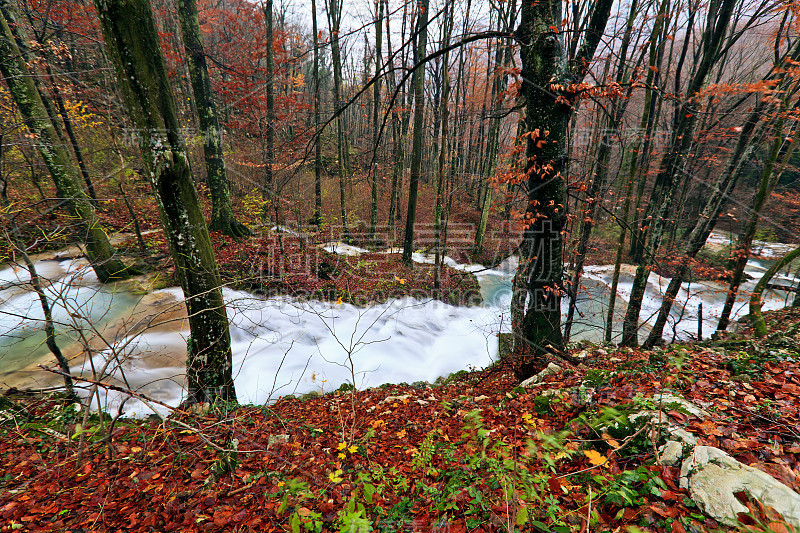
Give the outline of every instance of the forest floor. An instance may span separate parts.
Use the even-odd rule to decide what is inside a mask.
[[[702,420],[675,408],[669,411],[670,420],[695,436],[701,444],[719,447],[740,461],[764,471],[800,492],[800,308],[765,313],[771,335],[765,340],[752,339],[746,325],[722,341],[670,346],[654,351],[584,345],[571,351],[586,358],[576,367],[557,361],[564,368],[531,388],[517,388],[509,365],[502,362],[489,369],[458,373],[435,383],[404,384],[283,399],[269,406],[225,406],[145,420],[91,416],[88,420],[60,398],[10,391],[0,398],[0,531],[441,531],[458,532],[505,531],[570,532],[603,531],[710,532],[733,529],[706,517],[679,485],[679,468],[657,464],[651,434],[621,420],[620,415],[653,407],[655,394],[668,390],[707,410],[710,416]],[[739,518],[754,531],[781,533],[792,531],[769,510],[749,501],[753,516]]]

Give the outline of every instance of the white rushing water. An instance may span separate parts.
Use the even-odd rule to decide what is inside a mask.
[[[430,381],[461,369],[486,366],[496,359],[498,350],[497,333],[509,330],[508,310],[516,261],[513,257],[491,271],[480,265],[461,265],[448,257],[444,261],[450,266],[477,275],[485,302],[480,306],[453,306],[435,300],[399,299],[363,308],[330,302],[303,301],[288,297],[259,298],[243,291],[223,290],[231,326],[235,384],[240,403],[264,404],[283,395],[332,390],[353,381],[358,389],[388,383]],[[101,287],[83,261],[39,261],[38,268],[51,281],[47,292],[58,304],[55,309],[62,345],[75,341],[75,327],[86,328],[89,321],[115,341],[108,344],[94,343],[95,352],[90,361],[84,354],[73,360],[75,373],[88,376],[106,367],[105,381],[116,381],[172,406],[179,404],[185,393],[184,370],[188,330],[182,309],[183,292],[178,288],[163,289],[144,297],[117,288]],[[5,382],[29,375],[41,379],[42,373],[29,365],[48,357],[43,342],[41,308],[35,295],[25,287],[25,269],[0,268],[0,365]],[[684,283],[664,334],[666,341],[696,337],[698,303],[704,303],[704,335],[712,333],[725,296],[725,287],[717,283]],[[572,338],[601,341],[613,266],[592,266],[585,268]],[[669,279],[651,274],[642,310],[642,321],[653,323]],[[621,275],[614,333],[618,335],[633,280],[631,267],[626,267]],[[764,309],[783,307],[787,296],[785,292],[767,291]],[[153,411],[138,400],[129,400],[124,409],[127,415],[143,416]],[[123,396],[114,392],[100,394],[102,407],[113,411]],[[324,247],[336,253],[357,255],[364,250],[332,242]],[[755,259],[748,264],[748,272],[757,279],[768,265]],[[735,308],[734,318],[746,312],[743,296]],[[414,253],[414,261],[432,263],[433,257]],[[746,294],[756,282],[751,279],[741,288]],[[781,275],[775,280],[790,284],[791,276]],[[86,352],[77,344],[72,355]]]

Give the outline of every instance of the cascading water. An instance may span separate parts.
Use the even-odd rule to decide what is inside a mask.
[[[518,263],[512,257],[495,269],[459,264],[448,257],[445,264],[477,276],[484,301],[482,306],[453,306],[434,300],[398,299],[364,308],[331,302],[303,301],[288,297],[259,298],[242,291],[224,290],[231,326],[235,383],[240,402],[262,404],[282,395],[331,390],[354,381],[358,388],[401,382],[430,381],[461,369],[486,366],[498,357],[497,334],[510,330],[508,309],[511,297],[511,282]],[[84,262],[40,261],[36,266],[50,282],[48,287],[61,333],[59,342],[73,358],[74,373],[122,384],[173,406],[183,398],[187,329],[180,288],[163,289],[144,296],[129,293],[124,284],[100,286]],[[36,370],[36,363],[50,361],[41,330],[42,312],[35,294],[26,285],[25,269],[0,269],[0,357],[5,385],[38,386],[58,384],[58,377]],[[725,296],[725,285],[708,282],[684,284],[664,333],[666,340],[691,338],[697,331],[697,305],[704,303],[704,332],[712,333]],[[588,266],[583,276],[572,340],[602,341],[612,266]],[[644,301],[642,319],[653,321],[668,281],[652,273]],[[615,334],[621,330],[621,319],[632,284],[633,270],[627,266],[621,274]],[[93,355],[90,361],[76,337],[76,326],[88,331],[89,322],[110,342],[92,341]],[[766,295],[765,310],[783,306],[786,293],[772,291]],[[142,416],[151,412],[149,407],[133,399],[125,405],[126,414]],[[104,408],[112,410],[122,395],[101,392],[99,399]],[[358,254],[363,250],[334,243],[325,248],[337,253]],[[758,278],[768,262],[753,259],[747,271]],[[414,253],[414,261],[430,263],[434,257]],[[735,311],[739,317],[745,308],[743,296]],[[95,375],[110,359],[105,375]],[[742,288],[744,294],[756,282],[752,280]],[[784,283],[791,283],[791,276],[782,276]]]

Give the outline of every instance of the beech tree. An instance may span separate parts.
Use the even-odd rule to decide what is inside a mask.
[[[601,0],[593,4],[583,41],[573,57],[569,56],[562,27],[562,5],[560,0],[523,0],[516,36],[521,45],[522,83],[521,93],[525,104],[525,130],[523,134],[526,140],[525,189],[527,200],[524,222],[525,226],[520,252],[520,265],[514,279],[511,307],[512,323],[515,343],[526,356],[515,370],[517,377],[523,379],[533,374],[549,351],[563,349],[561,322],[561,297],[563,290],[563,235],[566,219],[566,139],[576,97],[576,85],[583,80],[609,18],[612,5],[612,0]]]
[[[178,0],[177,4],[182,36],[199,123],[203,136],[204,152],[207,176],[212,202],[212,214],[209,226],[210,230],[218,230],[225,234],[235,238],[242,238],[251,234],[244,225],[237,221],[232,208],[224,159],[220,126],[200,30],[196,0]]]
[[[237,400],[233,382],[230,338],[219,273],[180,131],[176,103],[170,86],[149,0],[95,0],[107,51],[115,70],[125,105],[141,139],[140,145],[146,171],[158,204],[164,231],[179,281],[184,293],[190,329],[187,365],[188,403]]]
[[[700,61],[695,67],[687,89],[688,98],[674,110],[673,130],[658,171],[645,218],[646,222],[641,237],[644,243],[641,259],[637,269],[623,325],[622,343],[626,345],[638,345],[639,317],[643,298],[650,272],[663,238],[669,211],[678,184],[679,174],[683,171],[686,155],[692,147],[700,113],[699,92],[706,84],[725,40],[736,0],[715,0],[709,6],[704,30]]]
[[[414,126],[412,140],[410,177],[409,184],[408,205],[402,259],[405,264],[411,265],[414,242],[414,231],[417,203],[418,189],[423,156],[422,149],[424,122],[424,97],[425,67],[423,66],[415,72],[414,95]],[[416,58],[425,58],[426,52],[428,27],[428,14],[429,0],[418,0],[417,39]]]

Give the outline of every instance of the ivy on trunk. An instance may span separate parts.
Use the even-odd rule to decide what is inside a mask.
[[[521,45],[522,76],[522,96],[525,102],[526,178],[524,183],[527,199],[523,240],[520,247],[520,266],[514,279],[511,313],[516,350],[525,356],[515,370],[517,378],[523,379],[533,374],[543,363],[547,353],[563,349],[561,325],[561,298],[563,291],[563,235],[566,219],[566,139],[575,96],[569,88],[583,79],[609,17],[612,4],[611,0],[601,0],[593,6],[581,48],[570,59],[560,27],[562,20],[561,0],[523,0],[516,36]]]
[[[187,365],[188,403],[236,400],[232,376],[232,361],[228,321],[222,295],[220,278],[208,230],[203,215],[180,131],[176,102],[170,86],[149,0],[96,0],[95,4],[109,55],[114,67],[125,104],[138,133],[146,171],[157,200],[164,230],[179,281],[185,295],[191,335],[189,340]]]

